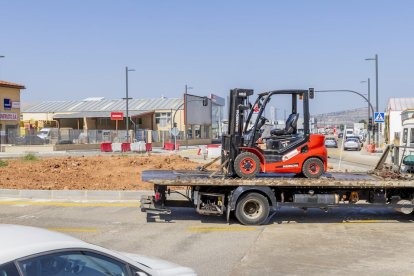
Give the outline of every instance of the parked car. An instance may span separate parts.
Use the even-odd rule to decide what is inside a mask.
[[[325,145],[328,149],[328,147],[334,148],[338,148],[338,145],[336,139],[333,137],[326,137],[325,140]]]
[[[73,275],[84,276],[99,275],[133,276],[156,275],[197,275],[192,269],[158,259],[134,254],[121,253],[90,244],[64,234],[33,227],[4,224],[0,226],[0,275],[15,276],[56,276]]]
[[[339,133],[338,136],[338,138],[343,138],[343,133]]]
[[[360,151],[362,147],[360,142],[358,138],[347,138],[344,144],[344,150],[351,150],[351,149]]]
[[[33,135],[28,135],[26,136],[16,137],[15,142],[16,145],[42,145],[46,143],[46,140],[37,136]]]

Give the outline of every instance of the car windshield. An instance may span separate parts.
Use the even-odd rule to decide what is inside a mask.
[[[350,138],[352,139],[347,139],[346,142],[357,142],[359,141],[355,138]]]
[[[40,131],[39,134],[48,134],[48,131],[42,130],[44,131]]]

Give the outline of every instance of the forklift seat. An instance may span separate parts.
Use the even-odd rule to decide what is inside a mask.
[[[299,117],[299,113],[293,113],[291,114],[290,114],[286,122],[285,128],[283,129],[277,129],[271,130],[271,135],[275,136],[290,135],[295,133],[297,125],[297,122]]]

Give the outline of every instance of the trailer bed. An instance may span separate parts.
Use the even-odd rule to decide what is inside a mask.
[[[395,188],[414,187],[414,177],[402,177],[398,179],[385,178],[375,175],[362,172],[358,173],[342,172],[331,172],[324,175],[318,179],[311,179],[296,177],[293,175],[279,174],[275,174],[263,176],[259,174],[257,178],[251,179],[229,178],[219,174],[212,175],[212,172],[207,172],[192,170],[183,171],[165,170],[148,170],[142,172],[142,180],[148,182],[158,185],[167,186],[263,186],[286,187],[320,187],[343,188]]]

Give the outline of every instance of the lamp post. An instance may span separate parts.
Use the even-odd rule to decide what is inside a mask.
[[[367,121],[368,125],[368,144],[372,143],[371,142],[371,138],[370,140],[371,136],[369,126],[370,118],[372,121],[371,116],[371,112],[369,104],[368,105],[368,123]],[[361,83],[367,83],[368,93],[368,101],[370,104],[370,79],[369,77],[367,81],[361,81]],[[371,126],[372,128],[372,123]]]
[[[186,83],[185,88],[184,105],[184,110],[185,116],[184,120],[185,126],[184,137],[185,135],[186,148],[188,148],[188,135],[187,130],[188,132],[187,117],[187,96],[188,90],[193,89],[193,87],[189,87]]]
[[[0,58],[5,58],[5,56],[4,55],[0,55]],[[1,70],[0,72],[1,74]],[[0,139],[1,140],[1,136]],[[0,131],[1,131],[1,130],[0,129]],[[1,144],[1,141],[0,142]]]
[[[378,56],[376,53],[374,58],[367,58],[364,60],[369,61],[375,61],[375,68],[376,86],[376,103],[375,112],[378,112],[378,108],[379,106],[378,101],[379,103],[378,96]],[[378,131],[376,139],[376,144],[379,145],[379,138],[380,130],[378,126]]]
[[[127,65],[125,69],[126,77],[126,97],[124,98],[122,98],[126,100],[126,142],[130,141],[129,140],[129,106],[128,108],[129,99],[133,99],[131,98],[129,98],[128,91],[128,73],[132,71],[135,71],[135,69],[129,69]]]

